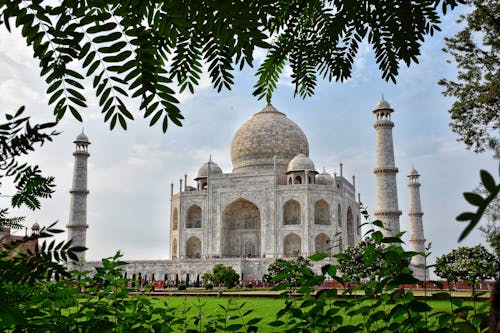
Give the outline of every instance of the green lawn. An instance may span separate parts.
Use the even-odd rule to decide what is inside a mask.
[[[201,325],[203,326],[211,319],[215,318],[219,321],[224,320],[221,318],[229,318],[228,324],[239,323],[246,323],[252,318],[263,318],[258,324],[259,332],[267,332],[280,331],[281,328],[275,329],[268,324],[274,321],[279,310],[283,308],[285,300],[281,298],[275,298],[219,297],[190,296],[190,297],[171,296],[154,298],[158,302],[167,302],[169,308],[175,308],[176,317],[185,318],[185,323],[187,328],[196,328],[195,323],[195,318],[201,318]],[[432,300],[427,303],[437,311],[440,310],[450,312],[450,302]],[[360,316],[344,316],[345,323],[357,324],[364,319]],[[225,312],[224,308],[238,309],[241,305],[241,309],[229,312]],[[252,312],[246,316],[242,320],[241,315],[250,310]],[[486,303],[479,301],[477,305]],[[472,305],[472,302],[465,303]]]

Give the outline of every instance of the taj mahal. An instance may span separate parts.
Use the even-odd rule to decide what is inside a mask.
[[[334,254],[361,241],[360,218],[360,198],[356,190],[355,177],[349,180],[344,177],[342,162],[338,174],[319,171],[309,156],[309,145],[307,137],[298,125],[269,103],[242,125],[234,134],[231,144],[232,172],[224,172],[211,157],[200,166],[193,186],[187,186],[187,176],[179,181],[178,191],[174,191],[174,183],[170,189],[170,245],[170,257],[166,259],[130,261],[124,269],[128,276],[140,273],[151,278],[170,280],[174,275],[183,279],[188,275],[193,278],[211,270],[216,263],[232,266],[244,280],[260,280],[271,262],[278,258],[306,257],[317,252]],[[394,125],[390,117],[393,110],[384,98],[374,107],[376,138],[376,159],[374,171],[377,182],[377,208],[374,215],[386,225],[385,234],[399,233],[399,218],[402,213],[398,208],[396,176],[398,169],[395,165],[392,132]],[[71,192],[70,218],[67,226],[69,239],[75,244],[85,246],[87,227],[87,160],[90,155],[88,148],[90,141],[83,132],[76,138],[75,165]],[[425,247],[419,189],[418,172],[412,168],[409,173],[410,209],[408,213],[410,225],[410,243],[412,251],[423,252]],[[85,261],[85,253],[80,253],[81,267],[89,270],[100,263]],[[426,270],[415,268],[414,273],[421,279]],[[424,263],[418,255],[411,264],[416,265]]]

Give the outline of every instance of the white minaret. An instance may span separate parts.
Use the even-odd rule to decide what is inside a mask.
[[[419,175],[417,171],[412,167],[407,176],[409,180],[408,184],[409,192],[409,210],[408,214],[409,218],[409,226],[410,230],[409,239],[411,250],[415,252],[425,253],[425,243],[423,223],[422,219],[423,213],[421,208]],[[417,255],[412,258],[411,265],[415,277],[421,280],[426,280],[427,276],[427,271],[425,268],[425,257],[421,255]]]
[[[66,226],[68,230],[68,241],[72,239],[72,246],[81,246],[86,247],[86,229],[88,228],[87,221],[87,196],[89,192],[87,188],[87,160],[90,155],[88,151],[89,140],[82,130],[82,134],[79,134],[74,142],[76,145],[76,149],[73,155],[75,157],[74,166],[72,187],[70,190],[71,198],[69,222]],[[85,261],[85,252],[78,252],[79,261]]]
[[[395,111],[390,107],[388,102],[382,98],[373,111],[376,117],[376,121],[374,127],[376,130],[376,166],[374,170],[377,181],[377,205],[375,213],[376,218],[382,221],[385,227],[391,230],[384,230],[384,235],[391,236],[400,232],[400,224],[399,217],[402,213],[398,208],[398,200],[396,178],[398,170],[395,166],[392,132],[394,124],[391,120],[391,113]]]

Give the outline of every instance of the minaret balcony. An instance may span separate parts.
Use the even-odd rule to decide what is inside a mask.
[[[387,127],[392,128],[394,127],[394,123],[390,120],[379,120],[374,123],[374,128],[383,127]]]
[[[396,167],[377,167],[379,168],[375,168],[373,172],[375,174],[397,174],[398,172],[398,168]]]

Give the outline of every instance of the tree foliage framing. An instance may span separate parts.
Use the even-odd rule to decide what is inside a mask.
[[[53,105],[56,118],[60,119],[68,112],[81,121],[81,109],[87,107],[85,92],[86,79],[91,83],[101,111],[112,130],[118,123],[124,130],[134,117],[129,102],[131,98],[140,100],[140,112],[153,125],[160,122],[165,133],[170,121],[179,126],[183,117],[178,107],[175,89],[193,91],[198,84],[205,65],[214,88],[218,91],[231,88],[234,82],[234,70],[253,65],[255,48],[267,49],[267,56],[258,70],[254,95],[270,100],[286,62],[291,66],[296,95],[307,97],[314,93],[317,74],[329,80],[343,81],[351,76],[351,69],[360,44],[365,39],[374,47],[377,63],[385,80],[395,81],[401,60],[408,65],[417,61],[420,46],[425,37],[439,29],[439,9],[446,13],[447,9],[455,7],[461,0],[397,1],[364,0],[355,2],[343,0],[245,1],[190,1],[184,0],[149,2],[137,1],[98,0],[86,1],[64,0],[56,3],[48,1],[18,1],[0,0],[0,24],[10,31],[13,24],[21,29],[22,35],[32,48],[48,87],[49,104]]]
[[[464,142],[467,147],[475,152],[484,152],[488,146],[494,147],[499,144],[498,130],[500,126],[500,22],[500,6],[496,0],[471,0],[467,2],[473,9],[470,13],[460,16],[458,23],[466,22],[466,26],[452,38],[445,38],[446,44],[444,51],[452,56],[458,68],[457,80],[442,79],[438,83],[445,88],[443,95],[456,98],[449,112],[452,119],[450,126],[459,136],[458,140]]]

